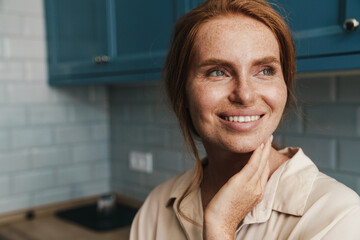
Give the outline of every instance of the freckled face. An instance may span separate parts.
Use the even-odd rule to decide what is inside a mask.
[[[187,81],[186,90],[190,114],[194,125],[204,144],[205,148],[241,153],[250,152],[267,140],[277,127],[282,115],[287,100],[287,91],[282,72],[280,61],[280,55],[278,43],[273,33],[263,23],[246,16],[238,15],[217,18],[203,24],[200,28],[194,44],[194,55]]]

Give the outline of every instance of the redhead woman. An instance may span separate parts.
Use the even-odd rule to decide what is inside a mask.
[[[176,25],[172,44],[164,69],[165,85],[174,111],[178,119],[186,141],[194,153],[196,164],[194,168],[162,184],[153,190],[137,214],[132,225],[130,240],[159,239],[169,240],[186,239],[203,239],[212,240],[245,239],[257,240],[262,239],[360,239],[360,200],[357,194],[340,183],[321,173],[300,148],[286,148],[279,151],[272,146],[273,134],[287,109],[297,103],[294,96],[295,52],[291,35],[283,19],[264,0],[208,0],[181,18]],[[200,139],[206,151],[206,157],[200,160],[194,138]]]

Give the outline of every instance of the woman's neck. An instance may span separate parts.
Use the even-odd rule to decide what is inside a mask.
[[[247,164],[253,152],[240,154],[230,153],[222,154],[219,157],[219,151],[215,152],[209,151],[207,158],[207,163],[204,167],[204,171],[203,180],[201,184],[201,192],[202,196],[203,208],[205,209],[207,205],[213,197],[219,190],[232,176],[241,171],[243,167]],[[280,153],[272,147],[270,154],[269,165],[270,163],[270,175],[284,162],[289,158]]]

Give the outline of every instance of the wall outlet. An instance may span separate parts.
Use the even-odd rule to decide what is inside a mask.
[[[130,168],[134,170],[143,172],[152,173],[153,171],[153,160],[152,153],[145,153],[141,152],[131,151],[129,156]]]

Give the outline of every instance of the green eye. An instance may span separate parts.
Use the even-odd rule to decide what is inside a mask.
[[[224,72],[220,71],[216,71],[216,76],[224,76]]]
[[[272,70],[268,68],[266,69],[265,69],[260,72],[262,75],[266,75],[267,76],[272,75]]]
[[[210,76],[212,76],[221,77],[225,75],[225,73],[224,72],[219,70],[214,70],[216,71],[212,71],[210,74]]]

